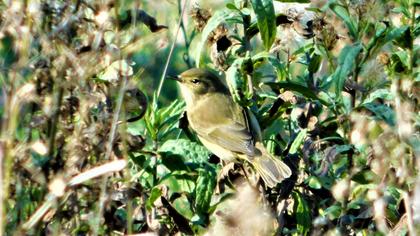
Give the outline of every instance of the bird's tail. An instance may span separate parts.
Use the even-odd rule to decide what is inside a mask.
[[[283,162],[274,156],[269,153],[260,142],[256,143],[256,147],[261,151],[262,155],[260,156],[256,156],[251,162],[257,171],[264,181],[267,186],[272,188],[285,179],[291,176],[292,172],[290,168]]]

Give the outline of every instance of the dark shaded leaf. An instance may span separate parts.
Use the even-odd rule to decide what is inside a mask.
[[[171,152],[160,152],[161,160],[162,164],[164,165],[171,171],[181,170],[188,171],[188,168],[184,162],[184,157],[180,155],[174,154]]]
[[[189,235],[193,235],[194,233],[191,228],[189,224],[189,220],[187,219],[183,216],[168,202],[166,198],[162,196],[161,199],[163,205],[168,211],[169,216],[171,217],[179,230],[183,233]]]
[[[390,107],[386,105],[382,104],[372,103],[366,103],[362,105],[362,106],[367,109],[374,113],[377,118],[381,120],[384,120],[387,124],[391,126],[395,126],[396,122],[396,116],[394,110]]]
[[[312,57],[310,62],[308,66],[308,71],[311,73],[316,73],[318,70],[322,60],[322,57],[320,55],[316,54],[315,53]]]
[[[355,174],[352,178],[352,180],[358,183],[363,184],[367,184],[373,182],[378,179],[378,177],[375,173],[370,170],[364,170]]]

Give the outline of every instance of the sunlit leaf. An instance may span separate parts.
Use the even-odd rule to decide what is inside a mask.
[[[391,100],[395,97],[394,96],[389,89],[380,89],[373,91],[374,92],[369,93],[368,97],[362,102],[364,103],[370,103],[375,101],[376,99]]]
[[[298,150],[303,142],[306,136],[307,130],[308,129],[302,129],[296,137],[292,144],[291,145],[289,152],[289,154],[295,154]]]
[[[308,185],[312,188],[317,189],[321,189],[322,186],[321,183],[318,178],[314,176],[310,176],[308,179]]]
[[[257,18],[258,26],[265,49],[268,51],[273,43],[276,36],[276,28],[277,30],[276,21],[276,17],[272,0],[251,0],[251,3]]]
[[[162,195],[162,191],[161,190],[159,187],[154,187],[151,191],[149,198],[147,199],[146,206],[149,211],[154,207],[154,202]]]
[[[160,152],[167,152],[181,156],[184,158],[184,161],[197,163],[201,163],[207,161],[209,154],[210,154],[206,148],[199,144],[186,139],[169,139],[160,146],[159,151]]]
[[[246,62],[249,59],[245,58],[237,58],[229,68],[226,73],[226,81],[233,98],[236,102],[241,102],[241,99],[243,96],[245,88],[245,80],[243,74],[243,67]]]
[[[343,20],[349,30],[350,35],[354,38],[352,39],[358,39],[358,26],[355,20],[350,14],[350,13],[347,8],[341,5],[336,3],[333,3],[329,5],[332,11],[339,17]]]
[[[195,193],[195,205],[197,212],[202,214],[204,213],[208,213],[213,192],[216,185],[216,180],[217,178],[214,169],[208,167],[204,169],[199,171],[199,176],[197,180],[197,183]]]

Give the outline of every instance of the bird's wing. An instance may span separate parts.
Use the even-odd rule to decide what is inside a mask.
[[[224,96],[217,96],[209,98],[210,104],[204,102],[201,104],[207,104],[207,106],[203,105],[198,105],[188,117],[192,127],[197,133],[201,137],[212,143],[216,144],[230,151],[251,156],[256,156],[256,150],[254,144],[254,138],[249,128],[248,119],[244,109],[232,101],[230,97]]]

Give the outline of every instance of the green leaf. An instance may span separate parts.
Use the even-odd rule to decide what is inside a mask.
[[[229,68],[226,72],[226,81],[233,98],[235,101],[240,103],[243,96],[243,92],[245,89],[245,84],[243,76],[243,70],[242,68],[248,58],[237,58]]]
[[[192,218],[193,214],[193,213],[191,209],[191,204],[187,197],[184,194],[180,197],[174,200],[173,204],[172,204],[175,209],[183,216],[188,219]]]
[[[377,99],[381,99],[389,101],[390,100],[394,99],[394,95],[391,93],[389,89],[379,89],[370,93],[367,98],[364,99],[363,104],[368,103],[374,102]]]
[[[267,59],[269,63],[273,66],[276,71],[278,80],[282,81],[287,79],[287,75],[286,66],[284,62],[282,62],[277,58],[271,54],[267,52],[264,51],[252,56],[252,60],[254,64],[258,61],[260,60]]]
[[[297,136],[291,145],[289,152],[289,154],[295,154],[299,148],[300,146],[303,142],[306,136],[307,130],[308,129],[302,129]]]
[[[196,174],[195,172],[175,171],[177,172],[173,172],[169,173],[160,179],[159,184],[161,184],[167,186],[170,191],[174,193],[174,192],[181,193],[187,193],[191,194],[194,192],[195,186],[196,178],[197,177],[192,174]]]
[[[402,37],[402,35],[408,30],[409,32],[409,26],[403,26],[401,27],[396,28],[392,29],[389,33],[388,32],[385,38],[385,42],[389,42],[390,41],[395,40]]]
[[[195,193],[195,205],[196,211],[200,214],[206,214],[209,212],[210,204],[213,192],[216,185],[217,176],[215,171],[214,168],[211,168],[207,166],[205,169],[201,169],[199,172],[199,176],[197,180],[197,183]]]
[[[337,205],[333,205],[331,206],[326,209],[325,208],[324,215],[326,216],[331,220],[333,220],[337,219],[340,215],[342,210],[341,206]]]
[[[311,211],[306,201],[299,192],[293,191],[292,194],[294,201],[294,211],[296,215],[297,229],[300,235],[306,235],[309,231],[311,224]]]
[[[271,57],[269,57],[268,60],[273,67],[274,65],[274,67],[276,71],[278,80],[283,81],[287,79],[287,67],[285,63],[284,62],[280,62],[277,58]]]
[[[333,75],[332,75],[335,82],[336,88],[336,95],[337,97],[341,97],[341,93],[343,89],[345,81],[346,80],[353,69],[355,65],[355,61],[357,57],[362,49],[362,45],[360,43],[356,43],[356,44],[349,46],[349,45],[342,49],[338,59],[338,66],[336,70]]]
[[[334,148],[336,153],[338,154],[342,153],[346,153],[352,149],[353,149],[353,146],[351,145],[335,145]]]
[[[358,39],[358,27],[356,22],[351,16],[347,8],[343,6],[336,3],[331,3],[329,6],[332,11],[340,18],[343,20],[347,27],[351,36],[354,38],[352,39]]]
[[[390,107],[386,105],[382,104],[370,103],[366,103],[361,106],[369,110],[375,114],[375,117],[381,120],[384,120],[387,124],[391,126],[395,126],[396,122],[396,116],[394,110]]]
[[[160,188],[158,187],[154,187],[151,192],[150,195],[150,196],[147,200],[146,204],[146,208],[150,211],[154,207],[154,203],[162,194],[162,192]]]
[[[348,202],[347,209],[360,209],[365,206],[367,205],[366,200],[358,198],[353,200],[349,203]]]
[[[407,53],[407,51],[400,51],[393,53],[391,57],[391,65],[393,70],[398,73],[403,73],[407,71],[409,67],[409,57]]]
[[[321,189],[322,187],[322,185],[319,179],[315,176],[310,176],[308,179],[308,186],[314,189]]]
[[[316,54],[315,53],[312,57],[308,66],[308,71],[311,73],[316,73],[318,70],[322,60],[322,57],[320,55]]]
[[[139,156],[134,155],[130,155],[130,159],[137,165],[140,167],[144,168],[144,164],[146,163],[146,157],[143,155],[137,155]]]
[[[209,36],[212,32],[214,30],[222,23],[230,19],[240,18],[240,15],[238,11],[234,10],[219,10],[221,11],[216,11],[215,13],[208,21],[202,32],[201,40],[199,43],[197,48],[198,48],[195,60],[196,60],[196,67],[200,67],[201,55],[202,51],[206,44],[207,40]]]
[[[210,154],[206,148],[199,144],[186,139],[180,139],[176,140],[172,139],[168,140],[164,143],[160,147],[158,151],[161,152],[168,152],[172,154],[178,155],[183,157],[185,162],[202,163],[207,161],[209,154]]]
[[[410,57],[407,52],[408,51],[399,51],[394,54],[395,55],[399,58],[399,60],[403,65],[404,67],[408,69],[410,66],[410,61],[409,57]]]
[[[227,3],[226,5],[226,9],[227,8],[231,10],[235,10],[240,11],[233,3]]]
[[[251,3],[257,18],[258,27],[260,32],[261,38],[265,48],[268,52],[275,39],[277,26],[276,25],[276,17],[272,0],[251,0]]]
[[[396,33],[395,40],[394,42],[399,46],[407,49],[412,47],[413,43],[413,39],[410,28],[409,27],[405,28],[406,27],[401,27],[401,30],[397,31]]]

